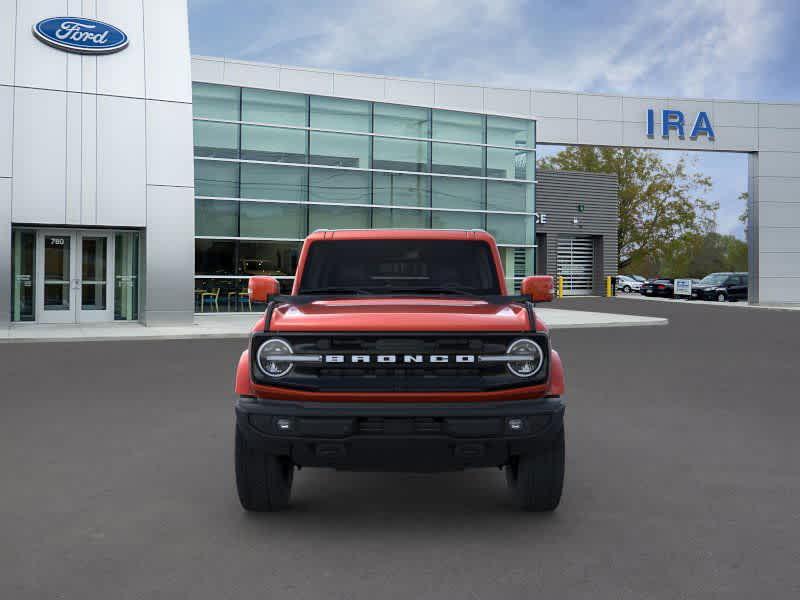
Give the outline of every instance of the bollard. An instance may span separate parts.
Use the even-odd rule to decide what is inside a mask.
[[[558,280],[558,298],[563,298],[564,294],[564,277],[559,275]]]
[[[606,297],[611,297],[612,295],[612,277],[607,275],[606,280]]]

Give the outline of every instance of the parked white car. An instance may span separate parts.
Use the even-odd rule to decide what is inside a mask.
[[[642,286],[642,282],[630,276],[624,275],[618,275],[617,278],[616,287],[617,291],[621,291],[627,293],[634,292],[638,292]]]

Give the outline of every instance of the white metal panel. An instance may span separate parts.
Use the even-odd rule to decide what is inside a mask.
[[[15,51],[15,84],[19,86],[34,87],[62,90],[66,89],[66,74],[67,53],[53,48],[37,40],[32,33],[33,25],[44,18],[64,15],[68,8],[66,0],[26,0],[17,2],[17,13]]]
[[[800,203],[800,177],[760,177],[757,182],[759,187],[758,202],[759,206],[775,203]],[[765,225],[777,225],[778,223],[762,222],[762,213],[759,213],[759,222]]]
[[[595,145],[618,146],[622,144],[623,136],[623,123],[620,121],[609,121],[587,120],[580,119],[578,122],[578,142],[582,144]]]
[[[386,102],[391,102],[423,106],[432,107],[435,103],[435,87],[433,82],[401,79],[399,78],[387,77],[385,83]]]
[[[437,106],[479,112],[483,112],[483,89],[479,86],[475,86],[435,82],[435,102]]]
[[[66,94],[66,173],[65,224],[81,224],[82,149],[82,97],[80,93],[71,92]]]
[[[97,108],[98,96],[88,94],[81,94],[82,128],[82,144],[81,148],[82,166],[81,193],[81,225],[97,225]]]
[[[220,64],[220,66],[225,84],[232,85],[237,85],[246,87],[276,89],[279,89],[279,77],[280,69],[276,67],[233,61],[226,61]]]
[[[758,147],[758,142],[759,130],[756,128],[740,127],[722,126],[712,122],[716,137],[714,144],[716,150],[723,151],[755,151]],[[705,139],[705,135],[700,140]]]
[[[144,38],[143,23],[143,9],[141,0],[129,0],[122,2],[115,0],[97,0],[97,18],[120,28],[128,35],[129,45],[122,51],[98,57],[84,57],[95,61],[97,70],[96,87],[98,93],[144,98],[145,94],[145,43],[150,44],[152,40]],[[172,63],[171,57],[159,57],[158,62],[165,61]],[[92,91],[92,82],[88,81],[84,91]],[[148,65],[148,69],[159,69],[159,65]],[[178,4],[173,1],[163,4]],[[180,79],[180,74],[176,72],[176,77]]]
[[[577,94],[568,92],[547,92],[534,90],[532,94],[532,113],[538,117],[549,117],[570,118],[577,119]]]
[[[771,227],[759,225],[758,231],[760,251],[762,255],[766,252],[780,252],[784,251],[793,252],[800,252],[800,227]]]
[[[194,203],[193,190],[189,188],[161,186],[147,186],[147,229],[145,249],[146,279],[146,319],[149,324],[186,321],[191,324],[193,316],[194,228]]]
[[[16,1],[12,0],[7,0],[0,3],[0,85],[12,85],[14,81],[14,53],[16,33]]]
[[[758,285],[759,289],[759,302],[763,304],[779,304],[792,303],[796,304],[800,303],[800,277],[759,277]]]
[[[751,102],[717,101],[716,99],[713,104],[714,121],[711,123],[715,126],[721,126],[750,127],[756,127],[758,124],[758,104]]]
[[[66,92],[23,88],[14,89],[15,94],[13,164],[14,172],[12,217],[15,222],[42,223],[65,223],[66,105]]]
[[[191,71],[192,81],[218,83],[222,83],[224,79],[225,62],[221,59],[208,59],[194,56],[191,60]]]
[[[531,101],[531,94],[529,90],[508,89],[494,88],[484,88],[484,107],[487,112],[493,113],[527,117],[531,115],[530,107]]]
[[[647,110],[654,107],[655,104],[663,101],[660,99],[654,99],[638,97],[630,97],[626,96],[622,98],[622,108],[623,120],[627,122],[646,123],[647,119]],[[657,114],[656,117],[660,120],[660,114]]]
[[[622,145],[632,147],[657,148],[664,148],[668,147],[667,142],[658,135],[652,138],[647,136],[647,128],[645,122],[629,122],[627,121],[623,123],[623,136]]]
[[[145,67],[146,98],[184,102],[191,102],[191,73],[187,5],[186,0],[141,0],[144,13]]]
[[[800,277],[800,252],[779,252],[775,253],[769,252],[762,252],[759,261],[759,272],[761,277]]]
[[[194,187],[193,165],[193,137],[192,108],[190,104],[147,100],[147,123],[147,184]]]
[[[759,103],[758,108],[758,122],[760,127],[795,128],[800,128],[800,104],[781,104]]]
[[[760,151],[758,154],[758,177],[796,177],[800,176],[800,152],[795,153],[781,152]],[[768,198],[760,198],[766,200]]]
[[[759,130],[759,149],[766,151],[775,151],[796,152],[800,151],[800,129],[782,129],[767,127],[761,127]]]
[[[611,96],[591,94],[578,94],[578,118],[583,119],[590,119],[600,121],[622,121],[622,98],[619,96]]]
[[[314,94],[333,95],[333,72],[328,72],[291,68],[281,68],[280,73],[280,86],[282,90]]]
[[[108,226],[144,226],[146,214],[145,107],[145,100],[108,96],[97,96],[97,224]]]
[[[577,125],[577,119],[565,118],[538,118],[536,125],[536,137],[537,143],[568,144],[573,144],[577,143],[578,136]]]
[[[12,177],[12,141],[13,119],[13,88],[8,86],[0,86],[0,177]]]
[[[11,282],[11,229],[10,225],[12,218],[11,195],[11,179],[0,177],[0,223],[4,225],[0,229],[0,289],[6,293],[0,293],[0,324],[5,324],[10,320],[11,310],[11,290],[8,286]]]
[[[371,77],[347,74],[334,73],[333,89],[335,95],[347,98],[368,99],[382,99],[385,94],[385,81],[383,77]]]

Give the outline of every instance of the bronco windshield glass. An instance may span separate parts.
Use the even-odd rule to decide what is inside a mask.
[[[499,282],[489,247],[485,242],[452,240],[332,240],[315,242],[310,246],[299,289],[299,294],[351,293],[356,294],[383,294],[396,293],[500,295]]]

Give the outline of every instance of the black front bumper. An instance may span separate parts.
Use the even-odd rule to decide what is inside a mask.
[[[563,398],[476,403],[301,403],[240,397],[236,402],[237,426],[250,447],[260,448],[271,454],[287,456],[297,465],[356,470],[431,472],[504,465],[511,457],[531,452],[551,440],[562,429],[565,406]],[[522,426],[513,430],[508,420],[519,420]]]

